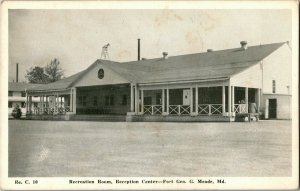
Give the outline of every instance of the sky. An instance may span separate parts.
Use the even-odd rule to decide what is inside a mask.
[[[242,40],[246,40],[249,46],[262,44],[291,41],[291,16],[290,10],[245,10],[176,10],[172,9],[150,10],[40,10],[20,9],[18,10],[9,10],[9,81],[14,81],[16,77],[16,63],[19,63],[19,81],[26,81],[26,71],[35,66],[45,67],[52,59],[59,58],[66,77],[85,69],[101,56],[102,46],[110,42],[110,46],[108,49],[110,60],[122,62],[137,60],[137,39],[141,38],[141,58],[151,58],[162,57],[162,52],[168,52],[170,56],[203,52],[209,49],[219,50],[239,47]]]

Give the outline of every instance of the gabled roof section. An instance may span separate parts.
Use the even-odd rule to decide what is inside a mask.
[[[285,43],[275,43],[273,44],[262,45],[249,47],[245,50],[239,48],[223,50],[193,54],[169,57],[168,59],[162,59],[164,58],[150,60],[144,64],[146,65],[151,65],[151,72],[149,72],[140,81],[144,83],[170,81],[192,80],[195,79],[205,79],[228,78],[256,64],[265,58]]]
[[[84,75],[85,70],[82,71],[77,73],[71,76],[60,80],[52,83],[40,85],[32,88],[29,88],[28,91],[40,91],[57,90],[61,90],[68,89],[74,81],[78,79],[83,73]]]
[[[285,42],[277,43],[253,46],[249,46],[246,50],[238,48],[191,54],[175,56],[171,56],[167,59],[161,58],[156,58],[152,59],[120,63],[106,60],[97,60],[85,70],[56,82],[29,89],[33,91],[54,90],[67,89],[72,87],[76,81],[83,77],[88,71],[93,69],[95,65],[100,64],[104,65],[122,77],[130,82],[137,83],[168,82],[172,81],[193,80],[203,80],[230,78],[231,76],[241,72],[250,67],[256,64],[268,56],[282,46]]]

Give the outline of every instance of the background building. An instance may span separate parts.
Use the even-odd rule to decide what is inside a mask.
[[[9,117],[13,117],[11,115],[12,111],[17,104],[20,108],[22,112],[22,117],[26,116],[26,89],[33,88],[41,84],[32,84],[21,82],[23,83],[15,82],[9,82],[8,89],[8,111]],[[34,109],[34,107],[38,107],[39,99],[38,97],[33,97],[32,100],[33,104],[32,105],[32,109]]]

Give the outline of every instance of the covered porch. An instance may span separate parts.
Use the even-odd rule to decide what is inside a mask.
[[[192,118],[198,116],[210,116],[213,122],[215,117],[224,117],[228,119],[232,119],[239,114],[252,113],[260,113],[261,88],[257,88],[235,86],[228,80],[221,81],[213,81],[166,84],[140,84],[132,83],[108,85],[73,87],[65,90],[37,91],[27,92],[26,98],[27,102],[26,106],[27,114],[32,115],[70,115],[74,116],[85,115],[111,116],[118,115],[136,116],[156,119],[160,120],[168,116],[177,117],[178,120]],[[32,103],[32,98],[37,96],[41,99],[37,107],[31,107]]]
[[[27,115],[64,115],[68,113],[71,114],[76,110],[76,105],[74,99],[75,97],[76,99],[76,91],[75,87],[70,89],[64,90],[41,91],[27,91],[26,94],[26,111]],[[32,101],[33,97],[37,97],[40,99],[39,100],[38,104],[33,107],[32,106],[33,102]]]
[[[128,115],[151,116],[223,116],[231,118],[239,114],[250,113],[260,113],[260,105],[261,89],[259,88],[243,87],[235,86],[228,81],[222,81],[182,84],[172,84],[150,85],[137,84],[131,85],[132,98],[134,105]]]
[[[27,92],[26,101],[28,103],[26,108],[28,115],[125,115],[130,109],[130,84],[116,84],[112,85],[86,86],[79,87],[75,87],[65,90],[34,91]],[[32,98],[39,96],[39,102],[36,107],[31,107],[32,103]]]

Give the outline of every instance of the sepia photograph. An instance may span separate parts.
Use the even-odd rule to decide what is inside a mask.
[[[298,14],[297,1],[271,2],[264,4],[250,3],[235,7],[229,2],[224,2],[224,7],[213,3],[190,2],[183,6],[184,2],[140,2],[132,3],[124,1],[120,3],[100,2],[89,3],[79,2],[53,2],[21,3],[5,2],[1,5],[2,25],[1,34],[3,55],[1,59],[1,71],[8,69],[6,74],[1,73],[1,91],[4,96],[1,101],[1,118],[7,122],[1,121],[1,153],[5,154],[1,163],[1,174],[5,181],[1,182],[1,188],[18,189],[43,189],[52,184],[53,178],[62,182],[61,187],[57,184],[53,189],[201,189],[255,188],[260,189],[281,188],[294,189],[298,187],[298,100],[298,39],[295,21]],[[283,179],[287,184],[276,188]],[[270,3],[274,3],[274,8],[270,8]],[[237,187],[235,180],[240,180]]]

